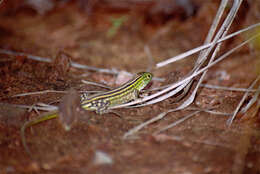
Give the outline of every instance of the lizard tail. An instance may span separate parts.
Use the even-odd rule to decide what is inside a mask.
[[[22,126],[20,131],[22,143],[25,150],[28,155],[32,158],[32,155],[28,147],[26,142],[25,131],[26,129],[34,125],[42,122],[48,120],[53,119],[58,117],[58,113],[56,109],[55,111],[48,112],[45,114],[41,116],[40,117],[33,120],[27,122]]]

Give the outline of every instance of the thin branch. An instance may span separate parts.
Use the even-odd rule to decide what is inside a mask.
[[[246,92],[240,101],[233,114],[227,121],[227,125],[230,126],[231,126],[232,123],[241,107],[249,93],[250,92]],[[248,89],[252,89],[257,82],[260,78],[260,75],[259,75],[250,86]]]
[[[253,104],[257,102],[260,92],[260,86],[259,86],[257,91],[250,101],[248,103],[241,111],[241,113],[243,113],[247,112],[247,111]]]
[[[66,91],[62,91],[50,90],[46,90],[42,91],[30,92],[25,93],[17,94],[10,97],[19,97],[31,95],[45,94],[48,93],[66,93]]]
[[[169,129],[174,127],[180,124],[181,123],[182,123],[187,120],[196,115],[196,114],[202,112],[200,111],[194,111],[193,113],[189,114],[174,122],[159,130],[154,133],[154,134],[158,134]]]
[[[131,136],[146,126],[152,123],[157,122],[157,121],[162,119],[163,118],[170,112],[178,111],[174,109],[172,109],[174,110],[170,110],[159,114],[158,116],[154,117],[151,119],[131,129],[127,132],[124,134],[123,139],[125,139],[129,137],[130,136]]]
[[[9,55],[18,56],[24,56],[30,59],[38,61],[45,62],[49,63],[52,62],[52,59],[47,57],[33,56],[35,55],[28,54],[21,52],[17,52],[9,50],[1,49],[0,48],[0,53]],[[98,68],[90,66],[84,65],[71,61],[71,66],[76,68],[88,70],[93,71],[102,72],[100,73],[114,74],[118,74],[119,72],[118,70],[114,69],[108,69]]]
[[[11,50],[0,49],[0,53],[3,54],[11,55],[16,56],[24,56],[32,60],[34,60],[42,62],[51,63],[52,61],[52,59],[47,57],[43,57],[37,56],[32,55],[20,52],[11,51]],[[71,66],[76,68],[88,70],[93,71],[115,75],[119,74],[120,72],[120,71],[115,69],[115,68],[110,69],[98,68],[90,66],[80,64],[73,61],[71,61]],[[166,79],[162,78],[154,77],[153,79],[154,81],[158,81],[162,82]],[[132,74],[131,72],[130,74]]]
[[[42,91],[38,91],[25,93],[17,94],[10,97],[19,97],[31,95],[36,95],[50,93],[61,93],[66,94],[67,92],[68,91],[63,91],[49,90],[46,90]],[[78,91],[81,93],[96,93],[101,92],[103,91]]]
[[[245,92],[255,92],[260,91],[260,90],[250,89],[252,90],[250,90],[246,88],[242,88],[228,87],[215,85],[207,84],[202,84],[199,86],[211,89],[224,90],[230,91]]]
[[[199,108],[195,107],[197,108],[193,107],[189,107],[184,110],[190,110],[201,111],[211,114],[215,115],[228,116],[232,115],[232,113],[228,113],[216,111],[213,111],[212,108],[210,109]]]
[[[37,104],[29,106],[27,105],[21,105],[15,104],[11,104],[11,106],[14,106],[19,108],[23,108],[31,110],[33,109],[34,110],[50,111],[51,111],[59,109],[58,108],[57,106],[49,105],[42,103],[37,103]],[[39,106],[36,106],[37,105]]]

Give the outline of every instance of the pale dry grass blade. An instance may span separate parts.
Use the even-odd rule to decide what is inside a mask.
[[[200,112],[204,112],[216,115],[228,116],[232,115],[230,113],[226,113],[215,111],[210,110],[212,109],[193,108],[188,108],[185,110],[194,110],[194,112],[185,116],[177,121],[155,132],[154,135],[156,135],[166,130],[176,126]],[[162,119],[169,113],[174,112],[182,110],[177,108],[176,109],[172,109],[161,113],[145,122],[140,124],[137,126],[131,129],[127,132],[124,134],[123,138],[126,139],[135,134],[142,129],[153,123],[158,121]]]
[[[214,19],[210,29],[204,42],[204,45],[211,42],[215,32],[216,32],[217,27],[223,14],[228,2],[228,0],[222,0],[217,12],[217,13]],[[206,58],[203,58],[207,53],[208,50],[205,50],[201,51],[197,60],[196,64],[201,64],[201,62]]]
[[[228,116],[232,115],[232,113],[228,113],[211,110],[214,108],[210,109],[200,108],[194,107],[196,108],[192,107],[188,107],[190,108],[186,108],[186,110],[189,110],[202,111],[210,114],[224,116]]]
[[[231,125],[237,114],[241,108],[242,105],[249,94],[249,92],[246,92],[243,96],[235,110],[232,116],[227,121],[227,125],[230,126],[231,126]],[[258,81],[259,81],[260,77],[259,75],[249,87],[250,88],[247,88],[251,90]]]
[[[9,50],[1,49],[0,48],[0,53],[7,54],[7,55],[20,56],[24,56],[32,60],[41,61],[41,62],[45,62],[49,63],[52,62],[52,59],[47,57],[42,57],[29,54],[21,52],[17,52]],[[94,71],[102,73],[113,74],[118,74],[119,72],[118,70],[114,69],[110,69],[98,68],[90,66],[80,64],[73,61],[71,61],[71,66],[76,68],[83,69],[87,70]]]
[[[260,89],[257,90],[253,89],[250,90],[246,88],[242,88],[230,87],[221,86],[208,84],[202,84],[199,86],[211,89],[222,90],[230,91],[245,92],[252,92],[250,93],[255,92],[260,92]]]
[[[42,103],[38,103],[34,105],[27,105],[11,104],[11,105],[19,108],[23,108],[31,110],[33,109],[34,110],[50,111],[56,110],[59,108],[56,106],[50,105]]]
[[[217,41],[225,36],[228,30],[232,23],[233,19],[234,19],[237,12],[242,1],[235,0],[233,3],[233,5],[228,15],[225,20],[221,26],[221,27],[213,40],[213,44],[214,43],[211,47],[204,51],[202,51],[198,58],[194,68],[195,73],[197,71],[198,71],[203,64],[208,58],[207,58],[212,50],[213,52],[209,61],[208,64],[211,64],[214,60],[217,54],[217,53],[220,49],[220,47],[222,43],[217,43]],[[192,92],[192,93],[187,100],[184,101],[181,106],[177,107],[180,108],[184,108],[190,105],[194,100],[197,93],[197,91],[205,76],[208,70],[205,70],[202,74],[195,88]],[[189,83],[193,82],[192,81],[192,78],[191,80]],[[215,49],[213,51],[213,49],[215,46]],[[214,35],[210,34],[208,35],[212,35],[212,36]],[[221,7],[224,8],[226,7]],[[217,19],[219,18],[214,18]]]
[[[194,54],[207,48],[208,48],[214,44],[215,43],[211,42],[209,43],[195,48],[183,53],[168,59],[163,61],[156,64],[156,68],[160,68],[167,65],[175,62],[179,60],[181,60],[188,57],[189,56]],[[244,32],[251,30],[260,26],[260,23],[256,23],[238,31],[230,34],[226,36],[225,37],[218,40],[217,43],[219,43],[234,37],[238,35],[243,33]]]
[[[189,114],[174,122],[159,130],[154,133],[154,134],[158,134],[169,129],[174,127],[180,124],[196,115],[196,114],[202,112],[200,111],[194,111],[193,113]]]
[[[129,137],[130,136],[131,136],[136,133],[140,130],[147,126],[148,125],[155,122],[160,120],[166,116],[169,111],[161,113],[160,114],[155,117],[154,117],[151,119],[129,130],[129,131],[124,134],[123,139],[125,139]],[[169,112],[173,112],[178,110],[172,110]]]
[[[259,86],[257,91],[248,103],[243,109],[242,107],[241,113],[243,113],[247,112],[248,109],[258,101],[258,99],[260,92],[260,86]]]
[[[18,97],[32,95],[36,95],[50,93],[67,93],[65,91],[61,91],[51,90],[46,90],[42,91],[30,92],[25,93],[17,94],[10,97]]]

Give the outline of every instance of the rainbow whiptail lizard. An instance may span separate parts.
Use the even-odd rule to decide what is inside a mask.
[[[101,92],[90,96],[86,96],[86,94],[82,94],[81,97],[81,107],[86,110],[95,111],[99,114],[107,113],[111,107],[129,102],[133,100],[135,100],[139,97],[139,93],[142,89],[146,87],[148,83],[152,80],[153,75],[151,73],[147,72],[141,72],[136,75],[133,79],[127,82],[121,86],[107,92]],[[25,136],[25,130],[29,127],[47,120],[53,119],[58,117],[58,110],[48,112],[34,120],[29,121],[24,124],[21,128],[21,136],[23,145],[27,153],[30,155],[30,151],[28,147],[27,146]]]

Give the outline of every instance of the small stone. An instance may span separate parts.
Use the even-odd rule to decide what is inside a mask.
[[[99,165],[109,164],[113,164],[113,161],[111,157],[106,153],[98,150],[98,151],[95,152],[94,164]]]

